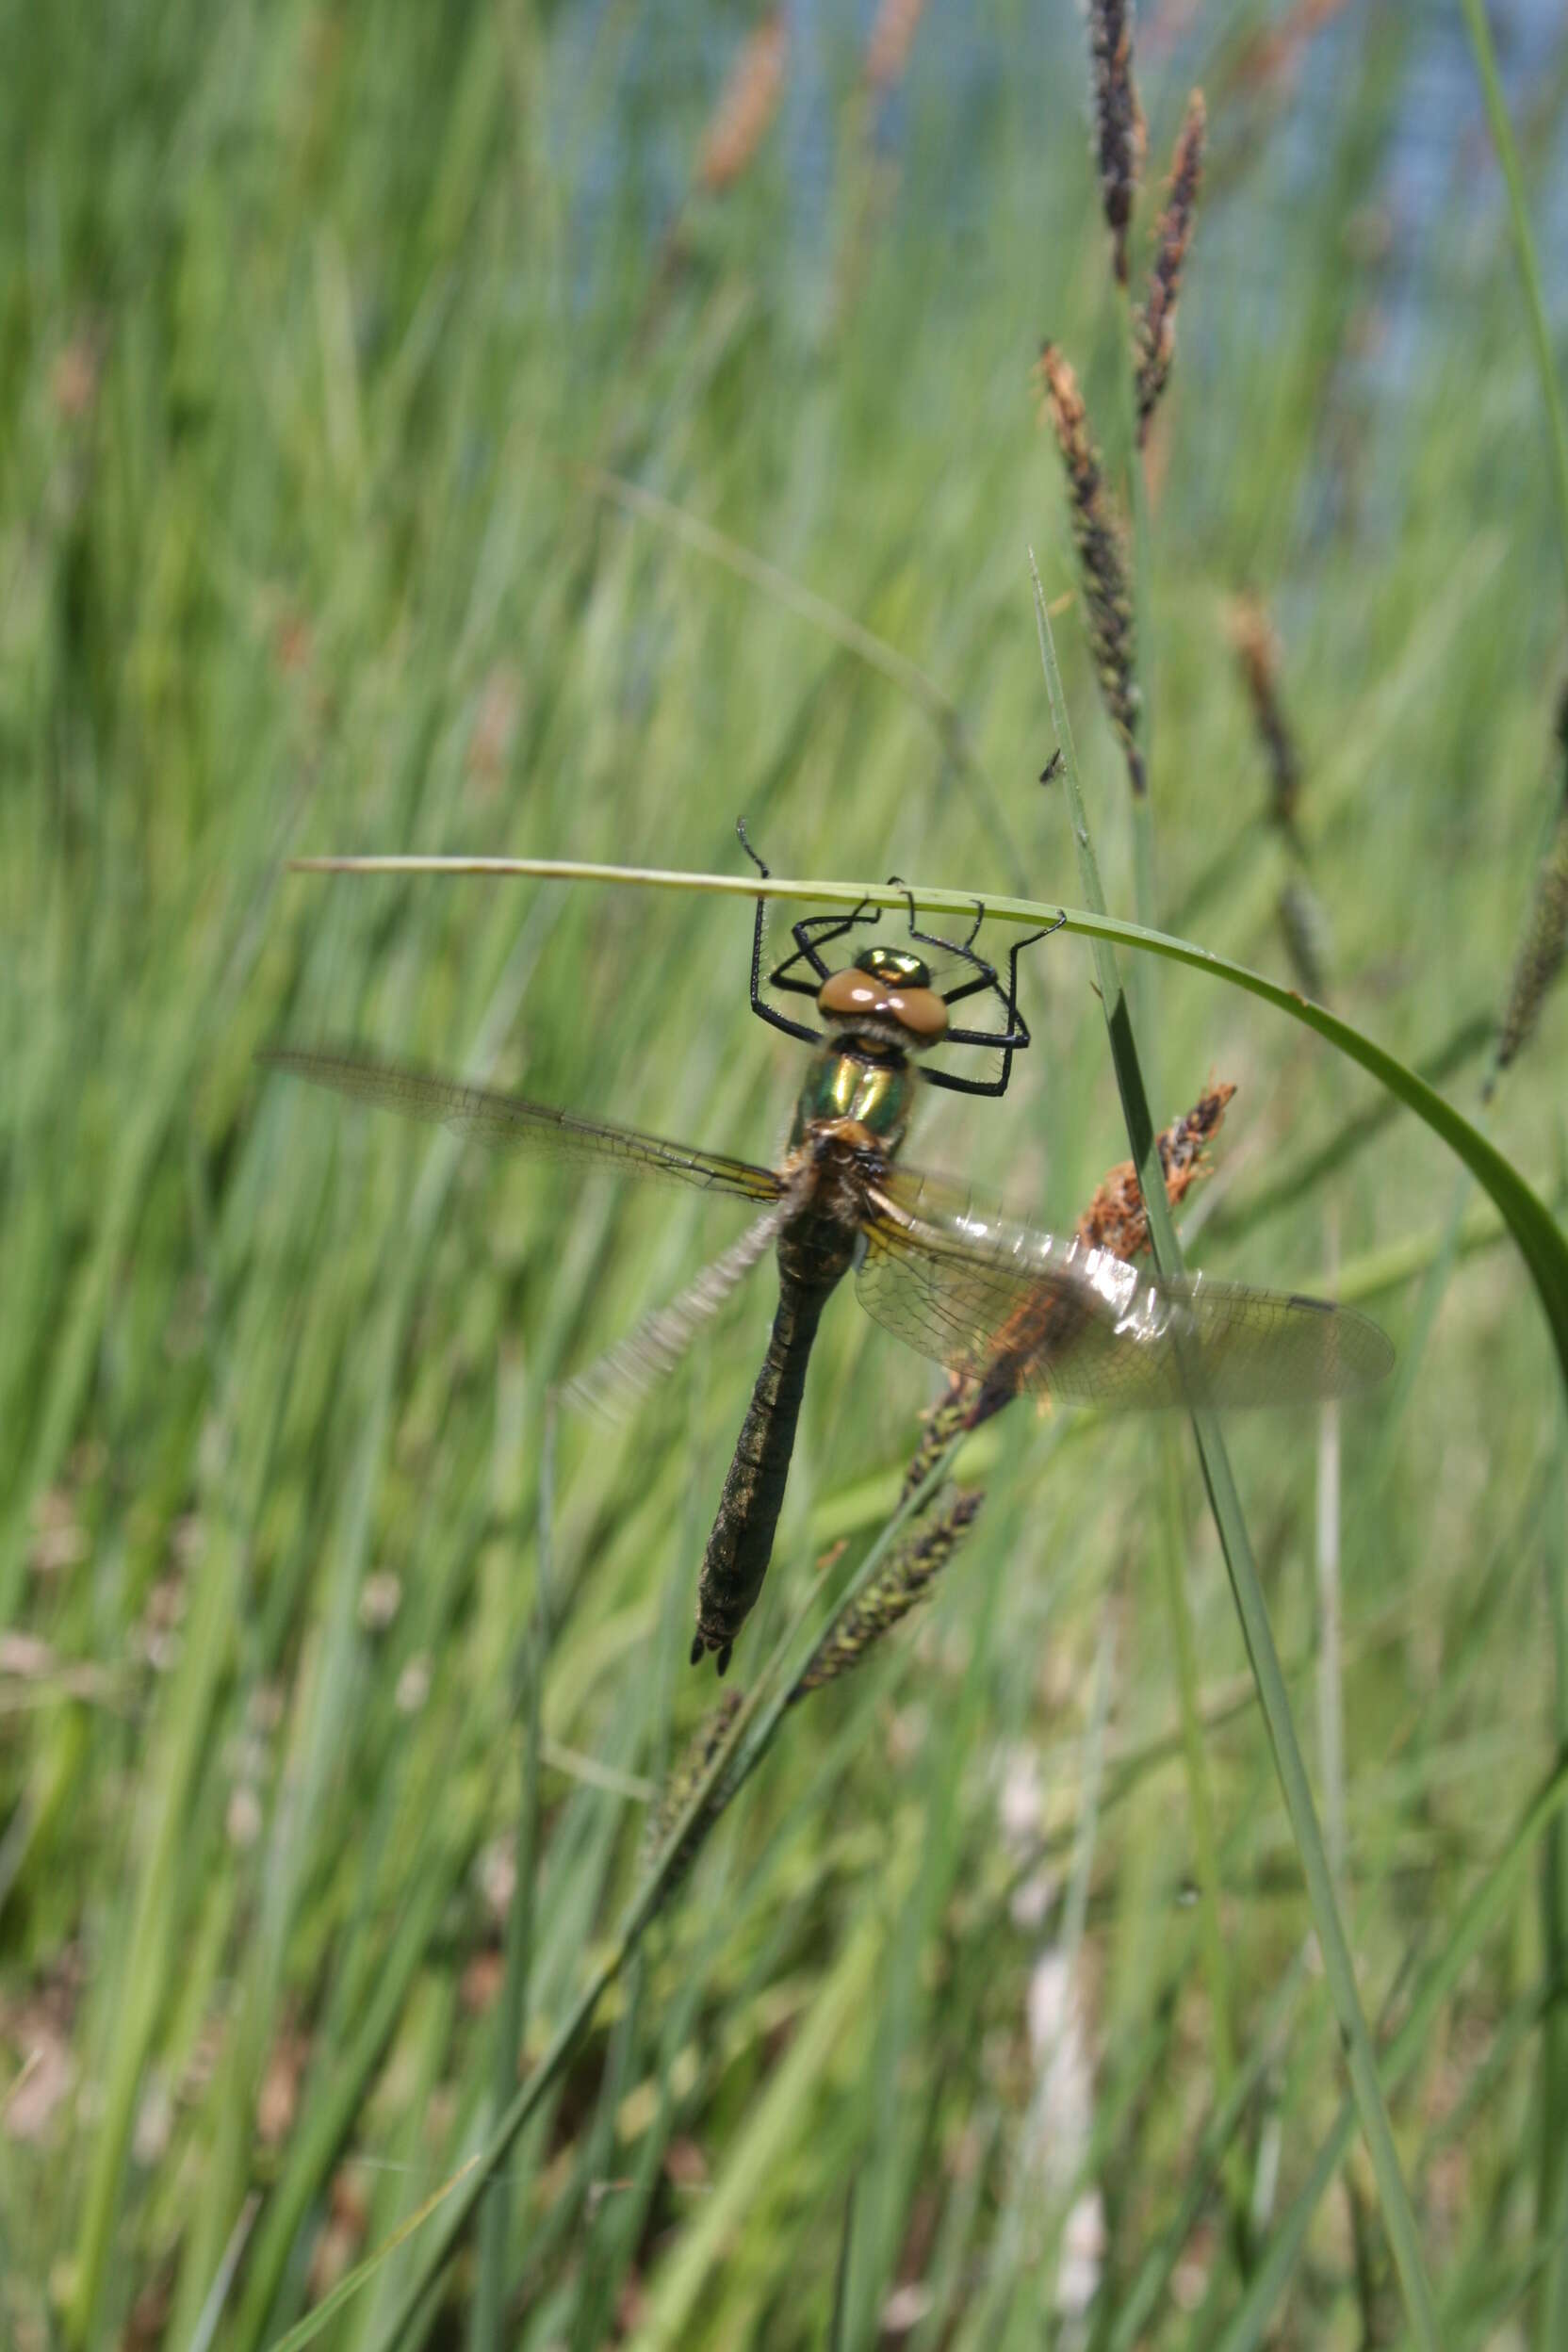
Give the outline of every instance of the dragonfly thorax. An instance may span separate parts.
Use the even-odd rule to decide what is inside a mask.
[[[790,1140],[792,1149],[803,1144],[810,1131],[828,1123],[862,1129],[877,1152],[890,1157],[902,1143],[914,1102],[916,1078],[905,1050],[858,1035],[847,1023],[844,1030],[825,1040],[812,1057],[799,1094]]]

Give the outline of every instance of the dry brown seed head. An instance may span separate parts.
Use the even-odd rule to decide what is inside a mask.
[[[1147,299],[1135,315],[1134,333],[1139,444],[1146,442],[1151,419],[1168,383],[1174,350],[1176,311],[1183,270],[1196,212],[1206,137],[1206,108],[1200,90],[1192,91],[1173,154],[1169,198],[1156,229],[1155,251]]]
[[[866,46],[864,71],[867,83],[880,92],[892,89],[903,77],[915,34],[924,10],[925,0],[882,0]]]
[[[697,184],[709,193],[719,193],[729,187],[746,171],[773,121],[781,97],[788,57],[788,35],[783,10],[775,10],[763,19],[743,46],[727,79],[703,139],[696,175]]]
[[[1133,789],[1139,795],[1146,788],[1146,776],[1136,740],[1142,699],[1135,674],[1134,614],[1122,524],[1109,496],[1088,426],[1086,410],[1073,368],[1056,346],[1045,343],[1035,374],[1042,395],[1041,415],[1054,432],[1066,471],[1070,511],[1082,580],[1089,638],[1102,699],[1123,745]]]
[[[1275,823],[1287,830],[1295,825],[1302,766],[1294,735],[1285,716],[1280,692],[1281,646],[1262,602],[1252,596],[1233,598],[1225,623],[1245,682],[1268,769],[1270,784],[1270,815]]]

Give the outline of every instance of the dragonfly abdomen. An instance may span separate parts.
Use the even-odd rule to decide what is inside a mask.
[[[780,1298],[767,1348],[735,1448],[702,1564],[692,1659],[696,1664],[708,1650],[718,1651],[718,1673],[727,1669],[732,1644],[758,1597],[768,1566],[786,1488],[809,1358],[824,1307],[848,1262],[847,1252],[842,1266],[825,1282],[803,1282],[781,1269]]]

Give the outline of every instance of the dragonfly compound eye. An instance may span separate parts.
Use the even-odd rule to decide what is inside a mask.
[[[892,1021],[917,1045],[931,1045],[945,1036],[948,1011],[942,998],[926,985],[911,983],[896,971],[874,972],[865,968],[869,959],[830,975],[817,994],[819,1011],[852,1025],[858,1020]],[[888,956],[888,964],[918,963],[918,959]]]

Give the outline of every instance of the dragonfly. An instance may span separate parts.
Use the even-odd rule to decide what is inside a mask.
[[[1006,983],[974,947],[985,907],[961,943],[916,928],[914,896],[907,895],[909,945],[862,945],[846,965],[830,965],[824,951],[880,915],[864,900],[848,914],[808,916],[791,925],[794,950],[767,974],[768,989],[812,998],[822,1028],[792,1019],[763,992],[764,906],[759,897],[752,945],[749,1003],[759,1017],[811,1048],[784,1151],[770,1168],[350,1049],[273,1048],[257,1056],[265,1065],[376,1105],[445,1125],[498,1151],[693,1188],[747,1202],[760,1212],[746,1240],[720,1263],[694,1312],[702,1313],[773,1246],[778,1262],[778,1304],[701,1562],[692,1662],[714,1652],[721,1675],[763,1585],[782,1507],[811,1352],[828,1298],[852,1269],[861,1307],[916,1352],[996,1389],[1108,1410],[1280,1406],[1356,1394],[1382,1380],[1395,1361],[1390,1341],[1369,1317],[1317,1298],[1189,1275],[1169,1281],[1079,1239],[1040,1230],[950,1183],[903,1165],[898,1157],[923,1084],[973,1096],[1002,1096],[1031,1033],[1019,1006],[1018,957],[1045,932],[1022,938],[1008,952]],[[953,1006],[983,993],[1002,1005],[998,1028],[954,1025]],[[921,1062],[939,1046],[987,1054],[990,1076]],[[922,948],[942,951],[961,975],[939,990]]]

